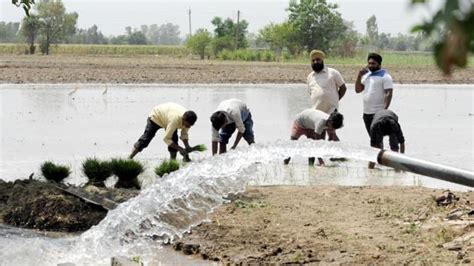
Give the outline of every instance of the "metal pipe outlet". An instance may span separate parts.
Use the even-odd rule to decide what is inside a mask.
[[[413,158],[408,157],[402,154],[383,150],[378,153],[377,160],[379,164],[401,170],[435,178],[471,187],[474,187],[474,173],[469,171],[455,168]]]

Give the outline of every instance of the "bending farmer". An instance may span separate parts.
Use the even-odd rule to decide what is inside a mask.
[[[161,128],[165,128],[165,135],[163,139],[167,146],[170,153],[170,159],[176,159],[177,153],[178,151],[182,155],[184,161],[190,161],[188,153],[195,150],[196,147],[190,147],[188,141],[188,129],[193,126],[197,119],[197,115],[193,111],[187,110],[182,106],[174,103],[166,103],[154,107],[148,118],[144,133],[142,135],[134,145],[134,149],[128,158],[133,158],[138,153],[148,146],[158,130]],[[184,144],[184,148],[178,145],[178,129],[181,129],[180,138]]]
[[[329,134],[334,133],[335,130],[341,128],[343,125],[343,115],[335,111],[329,115],[323,111],[312,109],[307,109],[296,115],[295,120],[292,127],[291,136],[291,140],[297,140],[303,135],[310,139],[318,140],[323,139],[323,134],[325,131]],[[315,158],[311,157],[308,161],[309,165],[314,165]],[[324,165],[324,162],[322,158],[318,158],[319,165]],[[291,157],[285,159],[283,163],[288,164],[290,161]]]
[[[225,153],[228,149],[226,147],[230,138],[236,129],[239,130],[231,149],[235,149],[243,137],[249,145],[254,144],[253,122],[251,114],[245,103],[237,99],[229,99],[221,102],[218,106],[216,111],[211,115],[210,120],[212,124],[212,154],[215,155],[218,150],[218,144],[220,144],[219,150],[219,154]]]

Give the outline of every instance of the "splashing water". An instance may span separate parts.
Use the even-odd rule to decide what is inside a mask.
[[[344,157],[360,160],[375,161],[378,151],[371,148],[351,146],[347,143],[306,140],[299,141],[279,141],[265,145],[256,144],[249,147],[235,150],[222,155],[204,159],[198,162],[191,163],[186,167],[172,173],[162,180],[158,180],[153,185],[142,191],[140,195],[118,206],[115,210],[109,211],[105,219],[73,241],[65,241],[61,242],[64,252],[56,251],[51,254],[40,253],[57,263],[63,261],[98,264],[100,260],[105,261],[116,255],[133,255],[134,250],[140,250],[141,255],[152,254],[156,253],[159,248],[160,244],[167,243],[181,237],[194,226],[207,219],[208,214],[225,201],[225,197],[230,194],[244,191],[247,183],[254,177],[259,165],[275,161],[281,161],[288,156],[321,157]],[[2,258],[14,258],[7,251],[3,251]]]

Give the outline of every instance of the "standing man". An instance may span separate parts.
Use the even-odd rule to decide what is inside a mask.
[[[329,114],[337,110],[340,101],[346,92],[346,88],[344,80],[339,72],[333,68],[327,67],[324,64],[325,53],[319,50],[313,50],[310,54],[311,66],[313,70],[307,77],[307,84],[314,109],[322,111]],[[338,141],[339,139],[334,130],[332,133],[328,133],[328,139],[334,141]],[[324,137],[324,132],[322,136]]]
[[[164,127],[165,133],[163,140],[166,144],[170,153],[170,159],[175,160],[178,152],[182,155],[184,161],[190,161],[188,153],[195,150],[197,147],[190,147],[188,141],[188,131],[191,126],[193,126],[197,119],[197,116],[194,111],[187,110],[183,106],[173,103],[166,103],[154,107],[147,119],[146,127],[144,132],[134,145],[133,151],[128,158],[133,158],[138,153],[148,146],[158,130]],[[180,138],[184,144],[184,148],[178,145],[178,129],[181,130]]]
[[[230,149],[235,149],[242,138],[243,137],[249,145],[254,144],[253,122],[251,114],[245,103],[237,99],[229,99],[221,102],[218,106],[216,111],[211,115],[210,120],[212,124],[212,155],[216,154],[218,150],[218,144],[220,144],[219,150],[219,154],[225,153],[227,150],[226,146],[228,143],[230,138],[236,129],[237,127],[238,132],[233,145]]]
[[[395,152],[399,152],[403,154],[405,151],[405,141],[401,127],[398,121],[398,117],[395,113],[390,110],[383,109],[378,111],[374,114],[373,120],[371,124],[369,133],[371,146],[373,147],[383,149],[383,136],[389,136],[389,141],[391,150]],[[376,163],[370,162],[368,168],[373,169]]]
[[[328,131],[328,135],[332,133],[343,126],[343,115],[335,111],[329,115],[322,111],[311,108],[303,111],[297,114],[294,121],[291,132],[291,140],[298,140],[303,134],[309,139],[318,140],[323,139],[323,133]],[[313,165],[315,160],[314,156],[308,159],[308,165]],[[319,165],[323,166],[324,162],[322,158],[318,158]],[[284,164],[289,164],[291,157],[284,159]]]
[[[393,93],[393,81],[391,76],[386,70],[381,68],[382,58],[379,54],[374,53],[370,53],[367,58],[368,66],[359,71],[356,81],[355,86],[356,93],[360,93],[363,92],[363,120],[367,131],[370,137],[370,129],[375,113],[381,110],[388,109],[390,105]],[[369,163],[369,166],[374,163]]]

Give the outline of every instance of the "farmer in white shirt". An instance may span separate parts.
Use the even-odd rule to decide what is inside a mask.
[[[297,114],[294,121],[291,132],[291,140],[297,140],[303,135],[310,139],[318,140],[323,139],[323,133],[328,131],[328,134],[332,133],[343,126],[343,115],[335,111],[329,115],[323,111],[317,110],[311,108],[303,111]],[[308,161],[309,165],[314,165],[315,158],[311,157]],[[324,162],[322,158],[318,158],[319,165],[324,165]],[[291,157],[285,159],[283,163],[288,164],[290,161]]]
[[[230,149],[235,149],[242,138],[243,137],[249,145],[254,144],[253,122],[251,114],[245,103],[237,99],[229,99],[221,102],[218,106],[216,111],[212,114],[210,118],[212,125],[212,154],[215,155],[218,151],[218,144],[220,144],[219,150],[219,154],[225,153],[228,149],[226,148],[230,138],[237,128],[238,132],[233,145]]]
[[[386,70],[381,68],[382,58],[379,54],[374,53],[370,53],[367,58],[368,66],[359,71],[356,81],[355,86],[356,93],[363,93],[363,120],[367,131],[370,137],[370,128],[376,113],[381,110],[388,109],[390,105],[393,93],[393,81],[391,75]],[[374,163],[369,163],[370,168]],[[396,141],[391,139],[391,142]]]
[[[307,77],[307,84],[312,103],[314,109],[322,111],[328,114],[330,114],[338,109],[339,103],[346,91],[345,82],[340,73],[335,69],[325,66],[324,63],[325,53],[319,50],[313,50],[310,54],[311,66],[313,70]],[[333,132],[327,135],[329,140],[338,141],[339,139],[334,130]],[[324,139],[324,132],[322,136]]]

